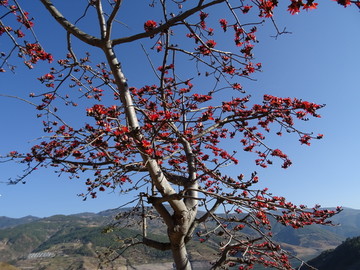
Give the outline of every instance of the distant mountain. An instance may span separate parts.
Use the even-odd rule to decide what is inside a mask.
[[[360,270],[360,237],[356,237],[354,238],[349,238],[344,242],[333,250],[328,250],[323,252],[317,257],[309,261],[308,264],[320,270]]]
[[[334,224],[340,224],[337,226],[321,226],[328,230],[332,232],[345,238],[359,236],[360,234],[360,210],[348,208],[344,208],[344,209],[340,214],[333,216],[331,220],[332,220]]]
[[[98,214],[88,213],[82,213],[68,216],[62,215],[58,215],[36,220],[25,224],[21,224],[14,227],[4,229],[0,229],[0,262],[3,261],[20,268],[51,270],[60,270],[64,269],[79,270],[89,270],[98,269],[98,256],[102,252],[108,252],[107,248],[110,247],[116,251],[125,242],[135,238],[139,233],[139,227],[133,226],[130,228],[114,229],[114,231],[107,233],[102,233],[106,228],[106,224],[113,220],[114,216],[118,214],[120,210],[108,210]],[[116,259],[115,263],[118,265],[137,265],[147,263],[156,263],[172,261],[170,251],[164,252],[152,249],[140,245],[133,249],[127,250]],[[197,260],[198,269],[209,269],[208,255],[217,252],[209,245],[202,244],[198,241],[194,241],[190,246],[192,256]],[[149,236],[153,239],[166,242],[164,226],[158,222],[151,225]]]
[[[3,216],[0,216],[0,229],[8,228],[16,226],[21,224],[25,224],[36,220],[40,219],[40,218],[32,216],[28,216],[20,218],[11,218]]]
[[[324,250],[332,247],[336,246],[344,240],[344,237],[326,229],[324,226],[307,226],[303,228],[295,230],[291,227],[287,227],[281,226],[280,230],[275,224],[275,228],[273,234],[274,235],[273,239],[278,242],[285,243],[290,245],[311,248],[318,251]]]
[[[20,268],[28,268],[50,270],[71,269],[78,270],[97,269],[99,252],[105,252],[109,246],[116,249],[125,241],[130,241],[140,232],[140,227],[133,226],[115,230],[106,234],[102,233],[108,224],[120,213],[124,213],[125,209],[112,209],[96,213],[82,213],[71,215],[57,215],[45,218],[27,217],[16,219],[0,217],[0,256],[0,260]],[[282,244],[285,249],[306,260],[310,259],[328,249],[333,249],[348,237],[360,234],[360,210],[346,209],[341,213],[333,218],[335,223],[341,221],[342,225],[334,227],[324,226],[310,226],[297,230],[274,223],[273,230],[274,240]],[[137,265],[143,263],[168,262],[172,260],[170,252],[162,252],[142,246],[136,246],[136,250],[130,249],[121,254],[117,260],[117,265]],[[211,241],[202,244],[195,240],[190,242],[189,249],[190,256],[199,261],[196,269],[209,269],[208,261],[216,251]],[[154,239],[166,241],[165,226],[159,221],[152,221],[149,225],[150,236]]]

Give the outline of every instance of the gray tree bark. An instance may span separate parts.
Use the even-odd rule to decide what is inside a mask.
[[[186,247],[186,239],[189,239],[189,232],[195,218],[197,210],[197,199],[198,195],[196,190],[198,185],[196,179],[196,175],[194,157],[190,144],[186,139],[179,134],[188,160],[189,168],[189,177],[181,186],[189,190],[186,194],[186,199],[176,192],[170,183],[171,182],[154,159],[146,155],[142,146],[138,145],[140,154],[154,185],[161,196],[161,203],[154,200],[153,205],[164,221],[167,226],[170,245],[175,265],[177,270],[192,270],[191,263],[189,259]],[[114,49],[114,45],[130,41],[111,40],[111,26],[116,13],[122,1],[118,1],[108,21],[104,16],[100,0],[95,2],[100,29],[101,34],[101,38],[94,37],[84,32],[65,18],[57,8],[52,4],[51,0],[40,0],[55,20],[65,29],[67,33],[76,37],[88,45],[98,47],[103,51],[113,75],[119,96],[124,109],[128,126],[134,139],[139,142],[144,138],[141,131],[133,100],[127,82],[127,80],[121,68],[121,64],[116,56]],[[201,9],[201,5],[174,19],[174,21],[179,20],[183,17],[187,17]],[[173,210],[173,215],[164,207],[163,202],[168,202]],[[153,33],[144,33],[139,36],[134,36],[133,40],[139,39],[148,36]],[[225,0],[214,0],[203,7],[210,6]],[[174,132],[178,132],[175,126]]]

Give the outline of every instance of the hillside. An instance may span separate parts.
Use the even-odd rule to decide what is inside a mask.
[[[3,270],[20,270],[20,269],[16,267],[6,263],[2,262],[0,262],[0,269]]]
[[[51,270],[71,269],[96,270],[99,262],[97,257],[107,251],[109,246],[116,250],[123,244],[135,238],[141,228],[137,226],[136,219],[133,219],[135,225],[127,226],[123,225],[120,229],[108,230],[110,233],[102,233],[106,227],[120,211],[119,209],[112,209],[95,214],[91,213],[82,213],[68,216],[58,215],[41,219],[35,217],[9,221],[5,218],[0,218],[0,235],[0,261],[6,262],[19,268]],[[346,209],[336,218],[343,221],[341,227],[312,226],[296,230],[278,224],[274,224],[274,239],[278,242],[282,243],[284,248],[296,255],[306,260],[312,258],[325,250],[334,248],[338,245],[347,237],[353,236],[357,231],[360,236],[360,224],[355,222],[360,215],[360,210]],[[171,252],[162,252],[137,245],[135,249],[128,249],[117,258],[116,264],[126,266],[136,265],[139,270],[139,265],[171,262]],[[209,269],[209,263],[216,251],[211,242],[200,243],[196,239],[190,243],[189,248],[190,256],[197,261],[197,269]],[[160,221],[153,221],[149,225],[150,236],[155,240],[166,241],[164,227]],[[142,269],[152,269],[146,266]],[[127,218],[126,222],[132,219]]]
[[[6,262],[23,269],[63,270],[61,269],[74,270],[80,269],[85,270],[90,270],[97,269],[99,263],[98,256],[108,251],[107,248],[118,249],[127,241],[134,238],[138,235],[139,231],[138,227],[116,229],[108,233],[102,233],[106,228],[105,224],[108,224],[118,212],[118,210],[109,210],[98,214],[84,213],[68,216],[58,215],[47,218],[41,219],[13,227],[0,230],[0,261]],[[139,245],[134,249],[128,249],[114,262],[118,265],[137,265],[137,270],[141,264],[145,270],[149,263],[163,263],[171,261],[171,256],[170,251],[162,252]],[[203,245],[199,241],[195,241],[189,245],[190,249],[190,255],[197,259],[198,269],[208,269],[208,264],[207,260],[208,254],[214,254],[215,250],[208,245]],[[153,233],[148,235],[153,239],[162,241],[166,241],[162,227],[158,223],[152,224],[150,229]],[[111,264],[108,268],[104,267],[104,269],[111,269]],[[158,266],[157,270],[162,270]]]
[[[354,238],[349,238],[339,246],[332,250],[328,250],[323,252],[318,256],[307,263],[321,270],[356,270],[360,269],[360,237],[356,237]]]
[[[20,218],[11,218],[3,216],[0,216],[0,229],[9,228],[19,225],[28,223],[39,219],[38,217],[30,216],[28,216]]]
[[[322,227],[329,231],[341,236],[345,238],[359,236],[360,234],[360,210],[348,208],[344,208],[344,209],[340,214],[336,215],[331,219],[334,223],[335,224],[339,224],[339,226],[329,227],[330,226]]]

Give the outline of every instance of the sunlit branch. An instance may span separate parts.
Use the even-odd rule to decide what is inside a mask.
[[[109,17],[106,22],[106,30],[107,28],[105,39],[108,40],[109,40],[111,35],[113,23],[115,19],[120,7],[122,3],[122,0],[117,0],[119,1],[116,1],[112,11]]]
[[[41,1],[46,8],[50,13],[52,16],[64,29],[72,34],[87,44],[99,47],[102,43],[101,40],[95,37],[84,32],[77,27],[66,19],[61,13],[53,4],[50,0],[41,0]]]
[[[96,10],[100,28],[101,38],[103,40],[105,40],[106,37],[109,37],[109,33],[107,31],[108,29],[105,21],[103,8],[102,5],[102,1],[100,0],[96,0],[95,3]]]

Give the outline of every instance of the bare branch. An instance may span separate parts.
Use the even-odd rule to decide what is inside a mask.
[[[79,39],[87,44],[98,47],[102,44],[101,40],[93,36],[86,33],[81,30],[76,26],[67,20],[61,13],[53,4],[50,0],[41,0],[41,1],[45,7],[50,13],[57,22],[68,32],[69,32]]]
[[[199,5],[193,8],[186,11],[175,17],[170,19],[164,24],[163,24],[156,28],[148,32],[145,32],[137,34],[132,36],[115,39],[113,40],[113,44],[114,46],[119,44],[132,42],[133,41],[153,36],[159,33],[164,31],[175,24],[184,20],[195,13],[201,10],[220,3],[224,2],[226,0],[215,0],[203,5],[201,0],[199,3]],[[46,0],[41,0],[44,1]]]
[[[115,6],[114,6],[112,11],[106,23],[107,32],[106,33],[105,39],[108,40],[110,39],[112,28],[113,23],[120,7],[122,3],[122,0],[119,0],[115,2]]]

